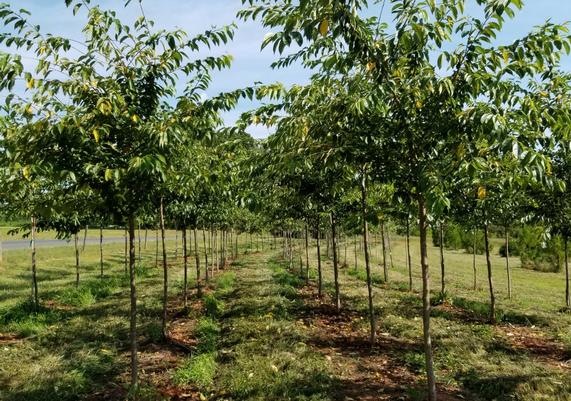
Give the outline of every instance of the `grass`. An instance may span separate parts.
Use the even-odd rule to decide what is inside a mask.
[[[77,400],[107,388],[112,383],[122,389],[128,377],[128,360],[126,352],[128,344],[129,281],[124,272],[123,253],[123,243],[104,244],[104,278],[99,277],[99,245],[89,245],[81,252],[80,285],[75,288],[75,263],[73,247],[66,246],[37,249],[39,298],[43,307],[33,312],[30,301],[30,254],[28,249],[4,250],[0,273],[0,338],[25,338],[0,345],[0,401],[49,400]],[[141,342],[160,342],[162,335],[160,323],[162,283],[162,271],[160,267],[155,269],[155,246],[149,242],[146,251],[143,244],[142,262],[137,268],[138,302],[138,323]],[[182,280],[181,240],[179,235],[179,260],[169,269],[172,284]],[[156,399],[153,389],[142,385],[140,399]],[[169,263],[173,264],[174,244],[172,240],[167,242]],[[181,289],[171,284],[169,297],[180,296]],[[205,345],[208,338],[206,324],[204,330]],[[194,270],[188,270],[192,280]],[[223,280],[231,281],[231,274]],[[149,240],[154,239],[149,232]]]
[[[5,250],[0,272],[0,333],[11,340],[13,336],[20,338],[0,346],[0,400],[76,400],[104,390],[110,385],[122,387],[128,376],[128,282],[123,273],[123,243],[105,245],[104,278],[99,278],[99,250],[97,245],[88,245],[81,255],[80,285],[76,289],[73,247],[42,248],[38,250],[38,280],[42,307],[34,312],[29,301],[29,250]],[[199,389],[208,398],[243,400],[334,400],[342,384],[335,368],[313,345],[314,339],[300,322],[307,312],[299,295],[305,279],[286,270],[268,249],[267,244],[263,253],[248,252],[231,271],[221,271],[211,281],[212,289],[205,291],[204,308],[193,327],[197,342],[197,352],[166,373],[174,385]],[[477,256],[478,290],[472,290],[472,256],[462,252],[446,251],[447,293],[439,299],[439,249],[429,247],[434,304],[432,323],[435,364],[439,383],[463,390],[469,400],[563,400],[571,398],[571,386],[567,370],[545,362],[530,350],[515,347],[507,331],[524,329],[547,341],[557,341],[571,356],[571,314],[559,312],[564,296],[563,274],[539,272],[521,269],[513,257],[514,299],[507,299],[504,260],[494,253],[492,259],[497,296],[499,326],[487,325],[488,303],[484,257]],[[415,239],[412,245],[414,292],[408,292],[408,275],[404,261],[404,240],[392,237],[393,268],[389,269],[389,283],[383,281],[379,244],[371,249],[375,304],[379,336],[396,340],[406,345],[392,350],[390,355],[422,381],[424,358],[421,345],[422,334],[418,245]],[[137,267],[139,299],[139,331],[141,342],[159,343],[162,282],[162,270],[154,267],[154,243],[144,250],[141,264]],[[342,306],[366,317],[367,300],[362,256],[355,273],[350,243],[347,266],[340,273]],[[180,259],[170,270],[172,300],[181,293],[182,263]],[[151,380],[143,383],[138,398],[149,400],[162,398]],[[423,399],[423,388],[407,383],[403,395],[412,399]],[[327,291],[331,291],[332,275],[331,261],[323,257],[323,272]],[[316,254],[312,247],[310,278],[315,279]],[[366,337],[367,321],[357,319],[355,323]],[[174,244],[169,240],[169,257],[173,264]],[[359,363],[366,363],[368,356],[358,356]],[[249,247],[245,242],[240,245],[241,252]]]
[[[570,358],[571,354],[571,315],[558,312],[564,300],[564,276],[559,273],[543,273],[520,268],[516,258],[511,259],[514,288],[514,299],[507,299],[505,269],[505,260],[495,253],[492,257],[493,271],[496,291],[497,315],[500,327],[494,327],[486,322],[489,312],[489,300],[484,257],[477,256],[478,290],[472,290],[472,255],[455,251],[445,251],[447,282],[447,294],[440,295],[439,248],[429,247],[433,301],[432,329],[435,364],[438,382],[458,387],[469,394],[468,398],[492,400],[556,400],[571,399],[571,383],[568,379],[568,370],[558,368],[560,355],[547,364],[532,349],[516,348],[507,332],[524,329],[543,341],[558,341]],[[414,345],[413,350],[399,350],[395,356],[412,371],[420,375],[424,372],[424,356],[421,345],[422,335],[420,291],[421,283],[417,239],[412,244],[414,292],[408,292],[408,272],[406,268],[404,240],[394,237],[391,242],[394,265],[389,271],[389,283],[376,282],[374,286],[374,299],[379,331],[405,342]],[[359,256],[357,274],[353,270],[353,254],[349,253],[350,267],[341,270],[340,285],[344,308],[357,309],[363,317],[367,311],[364,262]],[[379,244],[371,249],[373,272],[382,275],[382,261]],[[330,292],[333,279],[331,261],[324,256],[323,268],[326,287]],[[312,252],[310,264],[316,266],[316,254]],[[444,301],[455,309],[437,306]],[[422,400],[423,390],[412,397]],[[495,240],[495,249],[499,249],[499,240]],[[464,315],[458,315],[454,310],[463,311]],[[417,391],[410,387],[411,394]],[[366,331],[366,322],[362,326]]]
[[[215,376],[217,364],[216,359],[216,355],[213,351],[208,353],[202,353],[188,358],[184,363],[182,367],[178,368],[173,376],[174,382],[179,385],[184,385],[192,383],[197,385],[201,388],[206,388],[212,384]]]

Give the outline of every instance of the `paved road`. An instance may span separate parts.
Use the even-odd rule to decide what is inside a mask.
[[[36,247],[50,247],[71,246],[75,245],[73,240],[59,240],[56,239],[52,240],[36,240]],[[2,246],[4,250],[25,249],[30,247],[30,240],[7,240],[2,242]],[[124,242],[124,237],[113,237],[109,238],[104,238],[103,242],[104,244],[115,243],[120,243]],[[99,238],[89,238],[85,241],[87,245],[99,245]],[[148,238],[148,242],[154,242],[154,238]],[[176,238],[166,238],[167,242]],[[81,247],[84,239],[80,239],[80,245]],[[138,242],[136,239],[136,245]]]
[[[48,247],[71,246],[75,245],[73,240],[59,240],[56,239],[52,240],[36,240],[36,247]],[[2,245],[5,250],[18,249],[24,249],[30,247],[30,240],[7,240],[2,242]],[[119,237],[114,238],[104,238],[104,243],[112,243],[123,242],[125,238]],[[86,244],[90,245],[99,244],[99,239],[88,239],[86,240]],[[80,247],[82,244],[84,239],[80,239]]]

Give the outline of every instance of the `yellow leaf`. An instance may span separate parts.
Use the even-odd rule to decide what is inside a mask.
[[[368,72],[369,70],[369,72],[375,69],[376,67],[376,63],[372,61],[371,61],[367,63],[366,68]]]
[[[33,89],[35,85],[35,80],[33,78],[29,78],[31,79],[27,80],[26,84],[26,88],[29,89]]]
[[[487,194],[486,188],[482,186],[481,185],[478,189],[478,195],[477,193],[478,199],[482,200],[486,198]]]
[[[106,169],[105,172],[105,179],[106,181],[110,181],[112,179],[113,175],[113,171],[110,169]]]
[[[134,123],[138,123],[140,120],[138,116],[134,114],[131,118]]]
[[[25,110],[25,114],[31,115],[33,114],[33,110],[31,105],[28,105]]]
[[[322,36],[326,36],[329,30],[329,23],[327,19],[325,19],[321,21],[319,25],[319,31]]]
[[[423,103],[419,100],[417,100],[416,103],[416,107],[417,109],[421,109],[423,105]]]
[[[99,143],[100,136],[99,133],[97,129],[94,129],[93,132],[93,136],[95,140],[96,143]]]
[[[504,49],[502,52],[503,59],[506,64],[509,62],[509,55],[508,51]]]
[[[260,122],[260,117],[256,115],[253,118],[253,123],[255,124],[259,124]]]
[[[31,171],[30,166],[24,166],[23,169],[22,173],[25,179],[29,181],[31,173]]]

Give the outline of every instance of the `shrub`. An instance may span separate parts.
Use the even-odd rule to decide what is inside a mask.
[[[548,238],[545,234],[545,230],[540,226],[524,226],[519,230],[516,243],[519,251],[522,267],[535,270],[542,271],[557,272],[561,270],[563,258],[563,248],[561,239],[557,237]]]

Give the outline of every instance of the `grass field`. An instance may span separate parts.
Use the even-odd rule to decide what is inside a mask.
[[[378,326],[379,342],[373,351],[367,348],[366,290],[361,273],[353,273],[354,256],[352,242],[347,249],[347,265],[340,276],[344,314],[337,316],[315,298],[315,286],[306,287],[295,274],[286,270],[277,250],[246,254],[237,259],[232,273],[223,273],[203,301],[194,300],[190,315],[180,317],[182,259],[174,260],[174,241],[168,241],[171,280],[172,326],[182,340],[198,341],[200,352],[190,357],[160,342],[161,270],[155,268],[155,243],[149,242],[138,271],[140,333],[143,387],[139,399],[200,399],[259,400],[422,399],[423,375],[419,289],[418,245],[415,238],[412,248],[415,292],[407,292],[408,278],[404,262],[404,240],[392,238],[393,265],[388,284],[379,279],[374,287]],[[38,314],[29,314],[29,250],[5,251],[0,274],[0,401],[31,400],[124,399],[128,372],[128,283],[123,271],[123,244],[105,244],[105,278],[99,278],[99,248],[89,244],[82,253],[81,284],[76,290],[73,247],[61,247],[38,249],[39,294],[44,306]],[[518,268],[513,257],[514,298],[507,300],[504,259],[493,255],[494,275],[501,321],[494,327],[485,322],[488,296],[484,258],[477,256],[479,290],[472,291],[472,257],[466,253],[446,251],[448,302],[433,309],[434,350],[440,390],[450,399],[497,400],[571,400],[571,314],[559,312],[564,300],[564,275],[557,273],[542,273]],[[438,248],[429,248],[434,298],[440,288]],[[326,291],[332,292],[332,262],[324,260]],[[372,249],[374,272],[382,277],[379,245]],[[316,254],[312,248],[310,266],[315,267]],[[190,260],[190,277],[194,277],[194,260]],[[344,261],[344,245],[340,245],[340,261]],[[242,235],[241,252],[247,247]],[[358,269],[364,268],[359,254]]]

